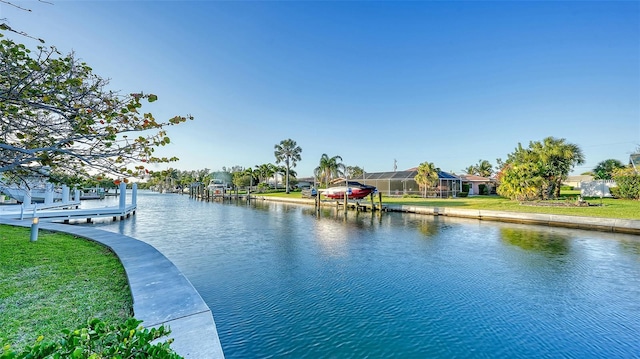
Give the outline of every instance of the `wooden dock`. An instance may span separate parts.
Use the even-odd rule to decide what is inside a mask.
[[[17,210],[13,212],[4,213],[0,212],[0,217],[10,219],[25,219],[38,218],[41,220],[61,220],[67,223],[73,219],[86,219],[87,222],[91,222],[92,218],[112,217],[114,221],[118,219],[122,219],[129,218],[137,209],[135,205],[128,205],[123,208],[118,206],[112,207],[95,208],[85,209],[57,209],[39,210],[35,212],[31,211],[21,212]]]
[[[201,184],[197,186],[191,186],[189,192],[190,198],[193,198],[209,202],[209,201],[242,200],[246,200],[251,196],[248,194],[243,194],[235,193],[231,191],[226,191],[223,193],[216,193]]]
[[[387,212],[387,206],[382,204],[378,204],[358,201],[353,200],[349,200],[346,204],[346,208],[349,209],[366,212],[369,211],[382,211]],[[335,205],[339,208],[345,206],[344,201],[340,202],[340,201],[324,201],[320,201],[326,205]]]
[[[215,193],[202,184],[190,186],[189,194],[190,198],[206,201],[219,201],[244,200],[257,199],[273,201],[313,205],[317,207],[327,207],[332,206],[339,209],[344,208],[359,211],[387,211],[387,206],[382,203],[382,197],[380,192],[377,197],[378,201],[376,204],[373,193],[369,199],[347,200],[345,205],[345,199],[322,199],[320,194],[312,198],[291,198],[267,196],[261,196],[255,193],[251,194],[240,194],[229,191],[222,194]]]

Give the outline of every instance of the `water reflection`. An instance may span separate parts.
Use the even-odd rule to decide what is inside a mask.
[[[439,233],[441,229],[441,224],[438,217],[428,216],[424,216],[419,222],[417,226],[419,232],[427,237],[433,237]]]
[[[123,233],[152,244],[173,261],[198,290],[212,310],[226,358],[347,358],[558,357],[636,357],[640,318],[640,260],[640,241],[634,236],[452,218],[393,213],[345,212],[326,206],[317,213],[313,207],[262,201],[213,203],[192,200],[185,196],[142,193],[139,199],[139,213],[125,221],[84,224]]]
[[[542,231],[530,229],[512,228],[501,228],[500,233],[501,239],[506,243],[517,246],[525,250],[557,255],[565,255],[569,253],[570,247],[569,241],[572,240],[570,236],[548,231]]]
[[[640,259],[640,239],[639,237],[637,241],[636,238],[633,238],[629,239],[624,239],[620,240],[621,246],[624,250],[626,252],[636,256],[639,261]]]

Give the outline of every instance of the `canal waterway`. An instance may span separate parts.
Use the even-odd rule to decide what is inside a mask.
[[[226,358],[497,358],[640,358],[640,236],[398,213],[357,213],[323,209],[318,215],[312,207],[269,202],[210,203],[193,200],[187,196],[139,191],[137,215],[124,221],[83,224],[135,237],[156,247],[184,273],[211,308]],[[105,206],[118,199],[92,202],[90,206]]]

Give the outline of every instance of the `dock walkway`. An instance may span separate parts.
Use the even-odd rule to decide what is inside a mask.
[[[134,183],[130,204],[126,204],[126,184],[122,183],[120,191],[122,194],[119,198],[119,205],[115,206],[98,208],[79,208],[82,202],[78,199],[70,200],[66,199],[61,202],[44,203],[4,205],[0,208],[0,218],[24,220],[36,218],[50,221],[61,220],[67,223],[71,220],[78,219],[85,219],[89,223],[93,218],[112,217],[115,222],[118,218],[122,220],[129,217],[134,214],[137,208],[137,187]]]

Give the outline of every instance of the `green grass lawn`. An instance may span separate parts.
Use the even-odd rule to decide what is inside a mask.
[[[640,201],[606,198],[586,198],[585,200],[594,206],[586,207],[554,207],[525,205],[499,196],[477,196],[462,198],[403,198],[383,196],[383,204],[440,207],[449,207],[517,212],[554,214],[609,218],[635,219],[640,221]],[[581,193],[577,191],[562,191],[561,199],[554,202],[574,202]],[[282,191],[277,193],[253,194],[260,196],[273,196],[295,198],[301,198],[301,192],[292,192],[288,195]]]
[[[0,344],[10,344],[14,350],[19,351],[27,345],[31,345],[40,334],[51,340],[59,338],[61,329],[73,329],[86,323],[89,318],[99,318],[108,322],[123,321],[133,315],[132,300],[124,269],[115,255],[107,248],[91,241],[65,234],[40,230],[37,242],[30,242],[30,229],[26,228],[0,225]]]

